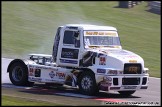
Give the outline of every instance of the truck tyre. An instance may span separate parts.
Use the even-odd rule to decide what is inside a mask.
[[[11,81],[14,85],[21,86],[33,86],[34,83],[33,82],[29,82],[28,79],[28,69],[26,65],[21,62],[16,62],[12,64],[9,69],[9,76]]]
[[[94,95],[98,93],[98,88],[96,83],[95,76],[93,73],[85,71],[86,72],[84,72],[79,76],[78,81],[79,89],[80,93],[87,95]]]
[[[121,95],[126,96],[130,96],[134,93],[136,92],[134,91],[118,91]]]

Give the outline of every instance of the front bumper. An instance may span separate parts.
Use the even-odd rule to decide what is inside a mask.
[[[149,80],[149,74],[145,74],[141,75],[123,75],[117,76],[109,75],[103,76],[103,78],[101,81],[101,75],[96,76],[99,78],[95,78],[99,80],[100,78],[100,82],[98,82],[99,88],[100,90],[107,91],[112,91],[110,90],[117,91],[130,91],[134,90],[147,89]]]

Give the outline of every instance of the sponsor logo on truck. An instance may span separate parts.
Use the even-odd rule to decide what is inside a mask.
[[[64,79],[65,77],[65,73],[61,72],[57,72],[51,71],[49,74],[49,76],[53,79],[55,77],[59,78],[60,79]]]

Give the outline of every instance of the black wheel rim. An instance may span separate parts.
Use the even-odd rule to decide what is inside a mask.
[[[23,71],[21,67],[17,66],[13,69],[12,73],[12,77],[14,80],[15,81],[21,81],[21,80],[23,77]]]

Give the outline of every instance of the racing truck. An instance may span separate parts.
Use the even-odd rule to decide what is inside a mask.
[[[29,57],[25,59],[15,59],[10,62],[8,66],[7,71],[10,79],[13,84],[19,86],[32,86],[36,83],[44,83],[50,85],[57,86],[57,85],[61,86],[66,85],[77,88],[81,94],[90,95],[96,95],[99,91],[103,91],[108,92],[114,91],[118,92],[123,95],[128,96],[132,95],[135,91],[140,90],[144,90],[148,88],[149,76],[148,71],[150,70],[144,66],[144,62],[143,58],[136,54],[130,51],[122,49],[120,40],[117,29],[111,26],[104,26],[85,24],[66,24],[58,27],[55,37],[52,51],[50,55],[44,54],[29,54]]]

